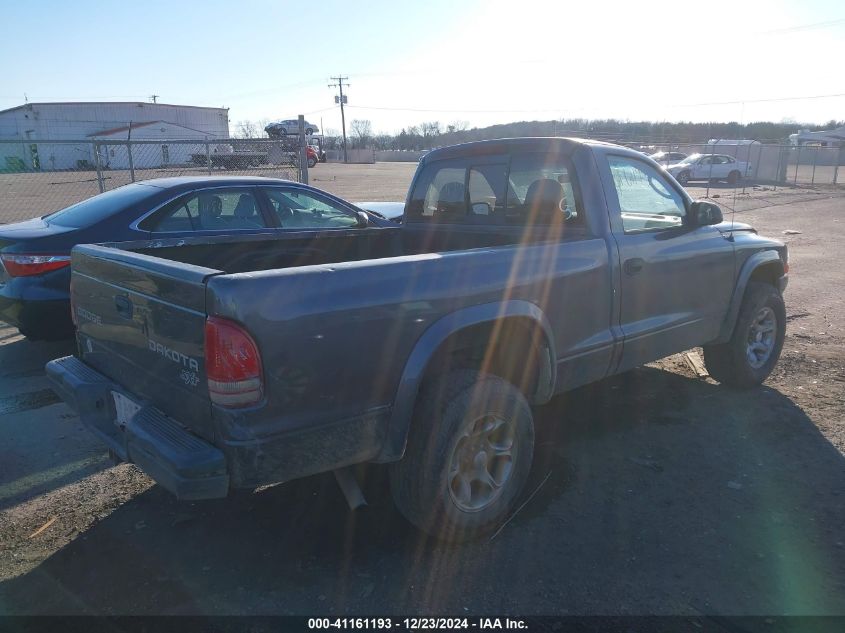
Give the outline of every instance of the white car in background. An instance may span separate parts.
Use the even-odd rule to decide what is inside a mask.
[[[655,161],[663,165],[668,165],[677,163],[687,158],[687,154],[681,152],[667,151],[659,151],[648,156]]]
[[[735,184],[741,179],[748,176],[751,171],[752,165],[745,161],[740,161],[729,155],[717,154],[703,154],[695,153],[676,163],[668,165],[665,169],[682,185],[694,180],[710,180],[714,181],[725,180],[731,184]]]

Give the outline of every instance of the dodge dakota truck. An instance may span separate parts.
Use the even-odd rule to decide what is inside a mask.
[[[72,252],[72,307],[77,326],[78,353],[46,365],[56,389],[117,458],[133,462],[180,499],[202,499],[333,470],[349,492],[349,465],[385,462],[394,503],[411,523],[444,540],[470,538],[500,525],[517,503],[531,466],[534,440],[532,408],[567,390],[701,344],[711,377],[731,387],[750,388],[766,379],[779,357],[785,334],[784,292],[789,265],[783,243],[759,236],[750,226],[724,220],[718,205],[695,200],[655,162],[632,149],[580,139],[526,138],[472,143],[434,150],[421,160],[410,187],[402,225],[301,231],[275,237],[255,236],[76,246]],[[279,215],[316,213],[320,210],[278,208]],[[266,197],[283,206],[286,200],[267,190]]]

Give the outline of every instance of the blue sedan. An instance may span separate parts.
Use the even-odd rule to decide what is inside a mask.
[[[134,183],[112,190],[40,218],[0,226],[0,320],[16,326],[29,339],[52,339],[70,337],[73,332],[69,306],[70,250],[75,244],[238,234],[270,234],[287,230],[325,230],[372,226],[396,226],[376,214],[365,212],[345,201],[313,187],[279,179],[251,177],[185,177],[158,179]]]

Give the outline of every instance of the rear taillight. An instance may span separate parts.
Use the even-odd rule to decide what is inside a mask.
[[[18,277],[38,275],[65,267],[70,265],[70,255],[36,254],[3,254],[2,259],[3,265],[10,276],[14,277]]]
[[[205,358],[207,379],[210,397],[214,403],[224,407],[246,407],[257,403],[263,398],[263,382],[261,358],[254,340],[239,324],[228,320],[210,316],[205,323]]]

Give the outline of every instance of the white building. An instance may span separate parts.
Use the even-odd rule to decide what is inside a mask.
[[[228,109],[139,102],[71,102],[65,103],[30,103],[0,112],[0,169],[14,169],[16,165],[26,169],[55,170],[87,168],[96,163],[92,140],[122,140],[128,137],[131,124],[131,139],[225,139],[229,137]],[[137,156],[133,148],[133,160],[138,167],[188,163],[191,146],[141,145]],[[121,149],[103,146],[99,159],[114,168],[124,168],[129,165],[125,146]],[[58,140],[79,140],[80,144],[50,143]]]

